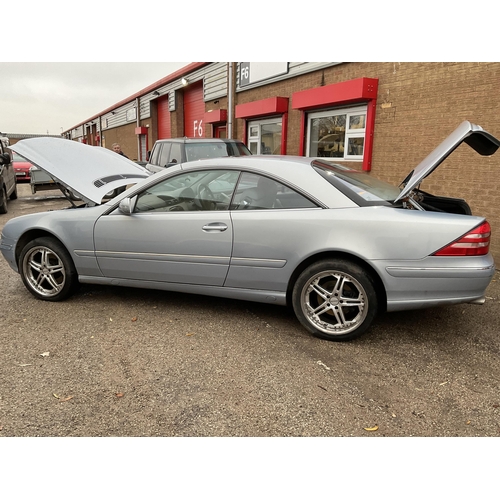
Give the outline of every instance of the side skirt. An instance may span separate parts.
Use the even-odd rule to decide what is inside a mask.
[[[278,291],[258,290],[221,287],[194,285],[178,283],[169,283],[149,281],[138,282],[134,280],[88,276],[79,276],[80,283],[129,287],[145,289],[151,289],[211,296],[232,299],[274,304],[284,306],[286,305],[286,293]]]

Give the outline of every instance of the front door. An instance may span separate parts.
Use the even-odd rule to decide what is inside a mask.
[[[94,232],[96,256],[103,276],[136,280],[222,286],[228,272],[233,240],[232,225],[227,204],[223,200],[232,195],[238,173],[230,173],[222,177],[223,171],[194,174],[183,173],[167,179],[147,189],[138,195],[135,212],[127,216],[117,211],[102,217],[97,221]]]

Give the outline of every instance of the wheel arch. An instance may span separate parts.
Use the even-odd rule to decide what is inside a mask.
[[[302,272],[308,267],[316,262],[327,259],[343,259],[354,263],[358,265],[370,275],[374,282],[378,300],[379,312],[385,312],[387,305],[387,297],[384,284],[378,273],[369,263],[357,256],[346,252],[336,251],[327,251],[312,255],[299,264],[292,274],[288,283],[286,295],[287,304],[291,304],[293,289],[295,283]]]
[[[31,241],[37,238],[44,237],[48,237],[52,238],[58,242],[67,250],[67,248],[63,241],[52,233],[46,230],[42,229],[36,229],[36,228],[28,231],[23,234],[19,239],[16,245],[15,254],[16,263],[19,267],[19,261],[21,253],[26,244]],[[68,250],[68,255],[69,255],[74,265],[74,262],[69,251]]]

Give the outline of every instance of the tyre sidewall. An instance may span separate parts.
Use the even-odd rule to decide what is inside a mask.
[[[1,214],[5,214],[8,212],[7,205],[7,194],[5,188],[6,187],[2,187],[0,191],[0,212]]]
[[[17,180],[14,185],[14,189],[10,195],[9,198],[11,200],[16,200],[18,198],[17,185]]]

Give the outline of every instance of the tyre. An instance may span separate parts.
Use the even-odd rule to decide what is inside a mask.
[[[0,214],[5,214],[8,212],[7,205],[7,195],[5,187],[0,188]]]
[[[16,200],[18,198],[17,187],[17,181],[14,186],[14,189],[12,193],[10,194],[9,199],[12,200]]]
[[[23,249],[20,256],[19,269],[23,283],[30,292],[38,299],[49,301],[60,301],[65,299],[73,293],[79,284],[76,270],[70,255],[60,242],[50,237],[42,237],[29,242]]]
[[[313,264],[303,271],[294,285],[292,297],[292,303],[295,314],[302,325],[314,335],[323,339],[335,341],[347,341],[358,337],[368,329],[377,313],[378,303],[374,282],[370,275],[355,263],[345,260],[323,260]]]

